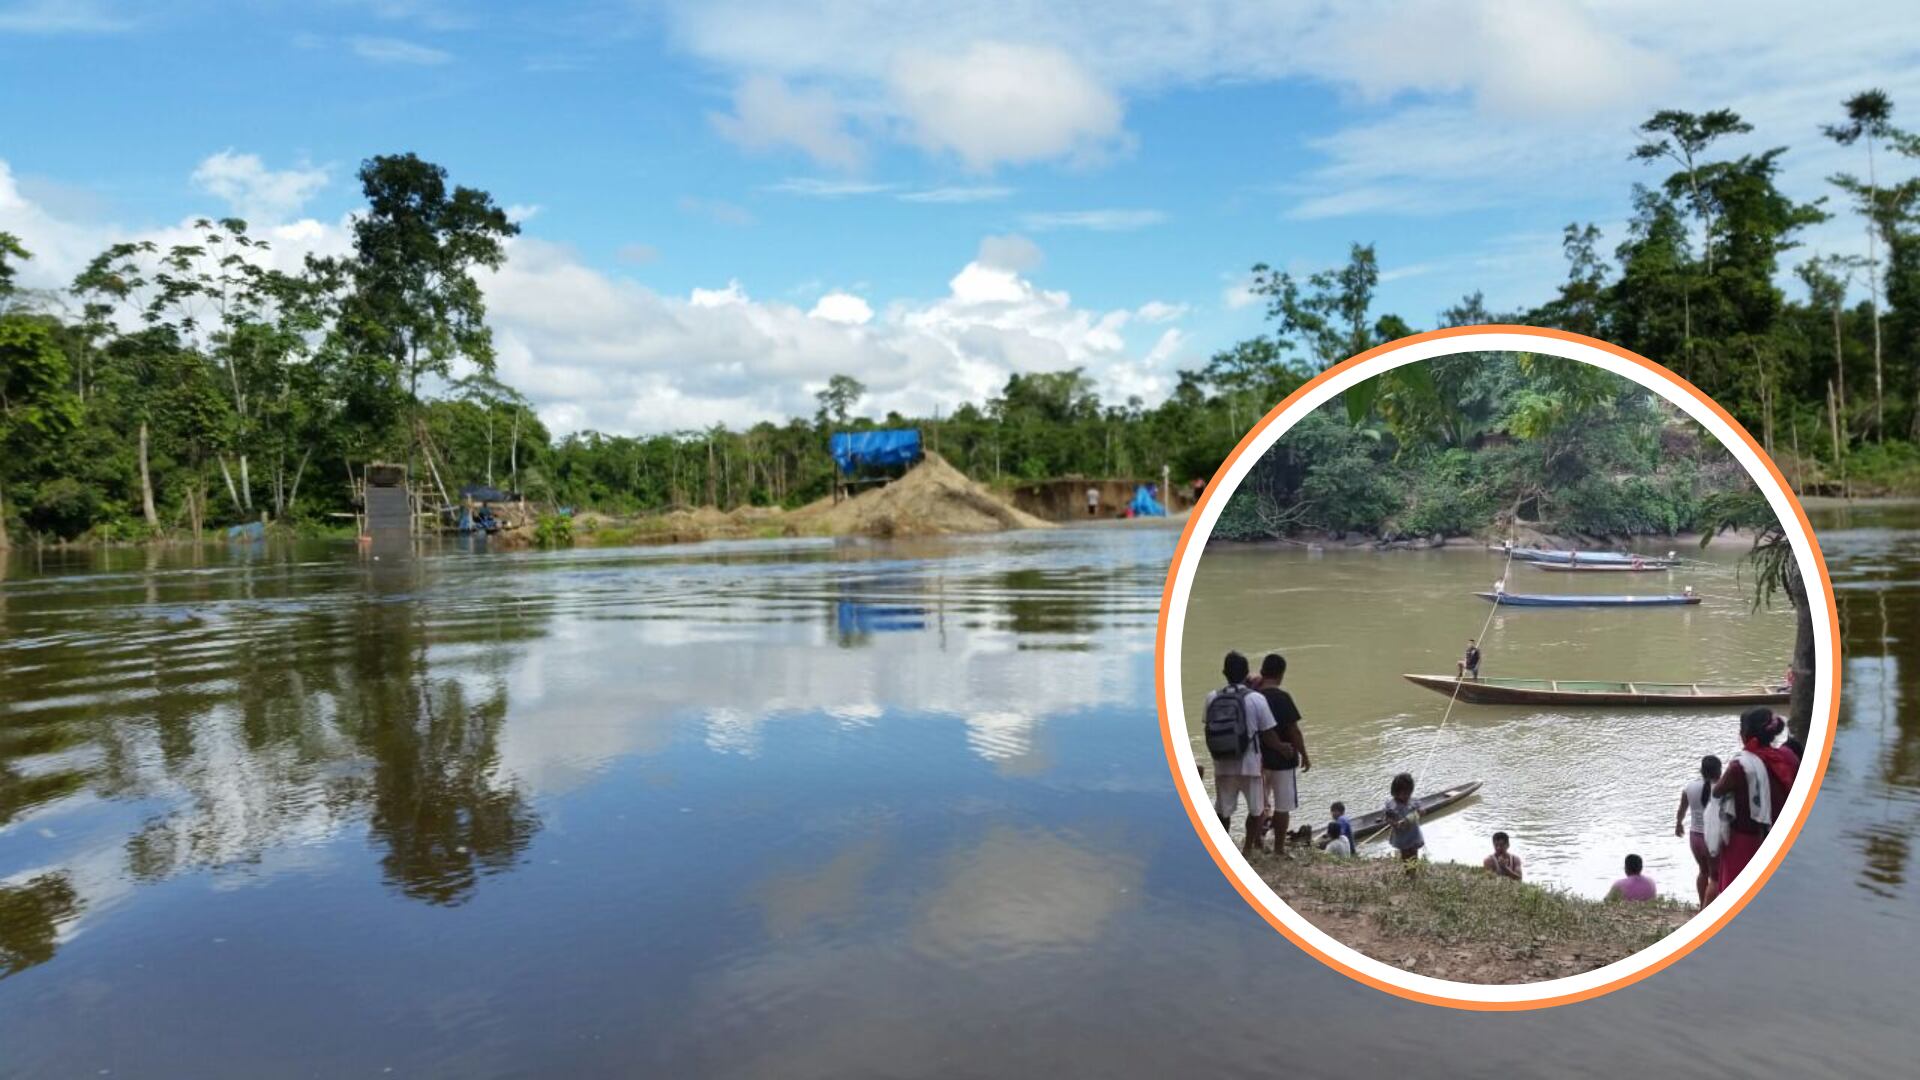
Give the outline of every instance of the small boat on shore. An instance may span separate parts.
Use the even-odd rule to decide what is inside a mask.
[[[1680,594],[1663,595],[1555,594],[1541,594],[1477,592],[1477,596],[1503,606],[1569,607],[1604,606],[1644,607],[1693,605],[1702,602],[1699,596]]]
[[[1460,679],[1441,675],[1402,674],[1410,682],[1471,704],[1515,705],[1744,706],[1787,703],[1790,691],[1780,686],[1699,683],[1501,678]]]
[[[1437,813],[1452,807],[1477,791],[1484,782],[1476,780],[1444,789],[1438,792],[1416,798],[1415,802],[1422,822]],[[1384,810],[1350,816],[1349,820],[1356,845],[1379,837],[1389,827]]]
[[[1540,571],[1589,573],[1598,572],[1660,572],[1669,571],[1675,568],[1675,563],[1657,560],[1641,560],[1633,562],[1596,564],[1533,562],[1527,564]]]

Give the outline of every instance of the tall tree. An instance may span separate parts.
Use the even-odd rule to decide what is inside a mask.
[[[1279,323],[1277,339],[1286,345],[1303,347],[1320,370],[1380,343],[1377,326],[1368,318],[1380,274],[1373,245],[1352,244],[1346,265],[1311,274],[1303,287],[1290,274],[1263,263],[1253,266],[1251,292],[1267,299],[1269,318]]]
[[[1866,219],[1869,248],[1867,263],[1869,300],[1872,317],[1872,335],[1875,372],[1875,438],[1884,442],[1884,382],[1881,331],[1878,241],[1885,220],[1881,213],[1875,158],[1875,145],[1893,133],[1891,122],[1892,102],[1885,92],[1875,89],[1859,93],[1843,102],[1848,121],[1838,125],[1824,125],[1822,131],[1840,145],[1849,146],[1864,140],[1867,155],[1868,179],[1864,187],[1851,175],[1837,174],[1831,182],[1862,199],[1863,214]]]
[[[867,387],[854,377],[842,373],[831,376],[826,387],[814,394],[818,405],[817,417],[823,425],[830,421],[836,426],[846,426],[851,411],[865,395]]]
[[[1668,194],[1677,199],[1684,198],[1701,222],[1704,236],[1703,251],[1706,272],[1710,275],[1715,267],[1711,233],[1715,207],[1701,184],[1702,156],[1712,143],[1725,136],[1750,132],[1753,127],[1731,110],[1721,109],[1698,114],[1677,110],[1660,110],[1639,128],[1647,138],[1635,148],[1632,156],[1637,160],[1649,162],[1665,158],[1677,163],[1680,170],[1667,180]]]
[[[410,153],[374,157],[364,162],[358,174],[369,208],[354,221],[354,255],[346,270],[352,286],[340,312],[341,327],[355,351],[374,358],[403,387],[408,403],[417,406],[422,377],[449,377],[454,360],[463,359],[481,373],[493,373],[494,351],[482,292],[472,273],[477,268],[498,269],[505,257],[504,241],[520,231],[484,190],[448,185],[447,170]]]

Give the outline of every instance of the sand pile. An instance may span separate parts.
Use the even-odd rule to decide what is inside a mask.
[[[1050,523],[1019,510],[965,476],[937,454],[927,453],[923,461],[896,481],[837,504],[810,504],[792,515],[806,520],[809,526],[838,534],[856,533],[882,536],[988,532],[1013,529],[1050,527]]]

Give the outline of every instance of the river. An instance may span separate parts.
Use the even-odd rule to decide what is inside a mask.
[[[1703,551],[1691,546],[1683,568],[1664,573],[1555,573],[1507,560],[1497,552],[1461,548],[1392,552],[1216,545],[1200,560],[1183,629],[1183,691],[1197,760],[1208,760],[1198,724],[1206,691],[1220,685],[1223,654],[1236,647],[1257,666],[1269,650],[1289,659],[1285,685],[1301,710],[1312,769],[1299,777],[1301,809],[1293,823],[1323,824],[1336,798],[1356,813],[1381,809],[1394,773],[1411,771],[1426,792],[1477,779],[1487,785],[1459,808],[1422,824],[1430,858],[1477,862],[1489,852],[1491,833],[1506,830],[1531,879],[1599,898],[1621,874],[1625,854],[1638,853],[1663,894],[1693,901],[1695,868],[1684,841],[1671,835],[1679,794],[1709,752],[1729,759],[1737,744],[1737,709],[1552,709],[1449,704],[1449,697],[1402,680],[1402,673],[1452,675],[1469,639],[1480,639],[1483,676],[1681,682],[1778,683],[1788,665],[1795,631],[1786,598],[1755,611],[1750,576],[1739,575],[1742,542],[1725,539]],[[1474,592],[1490,590],[1504,572],[1511,592],[1662,594],[1693,586],[1701,604],[1643,609],[1494,607]]]
[[[1820,518],[1839,591],[1849,674],[1838,742],[1819,806],[1784,868],[1726,931],[1670,970],[1591,1004],[1517,1015],[1468,1014],[1402,1002],[1344,979],[1294,948],[1248,909],[1203,852],[1169,787],[1154,707],[1151,646],[1171,530],[1089,529],[912,543],[775,541],[676,548],[368,559],[342,546],[13,555],[0,594],[0,1075],[449,1075],[1001,1076],[1058,1073],[1348,1076],[1418,1059],[1429,1071],[1613,1076],[1632,1070],[1904,1075],[1920,1043],[1910,1024],[1909,965],[1920,944],[1911,847],[1920,816],[1920,724],[1900,707],[1920,696],[1920,513],[1879,510]],[[1308,689],[1308,651],[1298,652],[1316,730],[1369,710]],[[1453,654],[1444,641],[1419,644],[1425,667]]]

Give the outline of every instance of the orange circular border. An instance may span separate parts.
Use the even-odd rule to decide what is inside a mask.
[[[1302,385],[1259,420],[1237,444],[1208,483],[1191,512],[1172,557],[1163,593],[1155,643],[1155,678],[1161,733],[1170,773],[1191,823],[1219,869],[1255,912],[1290,941],[1331,968],[1385,993],[1427,1004],[1476,1011],[1522,1011],[1570,1004],[1611,993],[1667,968],[1719,932],[1761,890],[1784,859],[1812,810],[1832,752],[1840,706],[1841,684],[1840,633],[1837,604],[1827,566],[1804,507],[1773,461],[1741,424],[1694,385],[1659,364],[1609,342],[1566,331],[1513,324],[1488,324],[1432,330],[1391,341],[1326,369]],[[1595,348],[1639,366],[1685,392],[1729,425],[1755,454],[1784,493],[1806,535],[1828,604],[1833,687],[1822,750],[1805,804],[1782,845],[1754,883],[1714,923],[1669,956],[1599,986],[1554,997],[1519,1001],[1476,1001],[1417,991],[1378,979],[1317,948],[1295,932],[1254,897],[1216,846],[1190,795],[1173,741],[1166,676],[1166,634],[1177,572],[1200,518],[1200,510],[1214,498],[1222,478],[1260,434],[1295,402],[1341,372],[1405,347],[1439,339],[1490,334],[1520,335],[1559,340]]]

